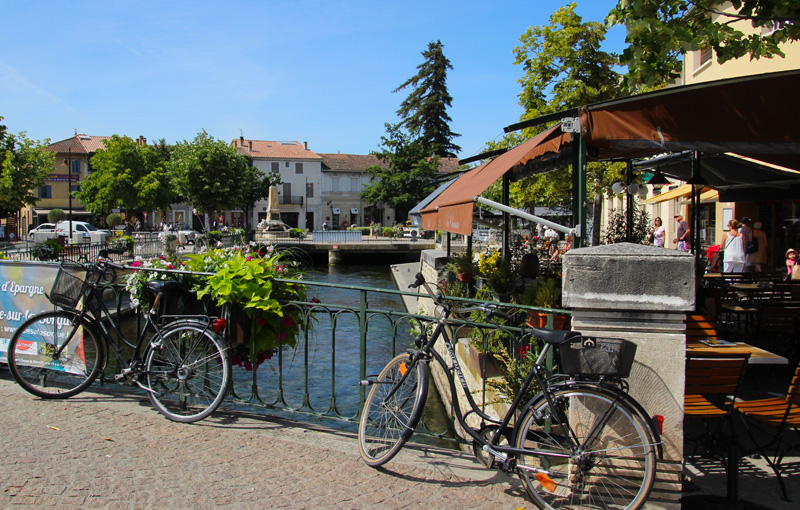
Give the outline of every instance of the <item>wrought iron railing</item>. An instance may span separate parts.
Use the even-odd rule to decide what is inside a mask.
[[[358,383],[369,376],[378,374],[385,364],[397,354],[412,347],[415,336],[437,319],[428,315],[403,312],[402,295],[419,297],[419,294],[404,291],[309,281],[303,280],[308,287],[308,295],[317,298],[319,302],[284,302],[284,310],[300,317],[302,324],[295,348],[279,350],[259,367],[249,370],[234,366],[231,396],[224,405],[250,409],[259,409],[303,415],[317,419],[324,418],[352,424],[359,419],[367,391]],[[475,344],[479,351],[490,351],[490,344],[504,348],[509,359],[516,360],[529,348],[534,356],[539,348],[526,332],[522,318],[509,325],[501,325],[453,319],[453,336],[463,338],[462,342]],[[430,433],[439,437],[450,436],[452,422],[445,417],[443,407],[438,420],[422,420]],[[477,394],[473,394],[475,401],[485,407],[498,399],[498,395],[489,388],[484,376]],[[499,303],[518,317],[523,317],[525,310],[537,311],[547,314],[548,327],[553,327],[553,310]],[[234,328],[228,328],[228,343],[233,346],[237,343]],[[461,308],[477,302],[468,299],[453,298]],[[484,361],[475,370],[486,375],[487,368]],[[276,279],[276,284],[293,283],[298,281]],[[328,296],[333,293],[338,297],[334,300]],[[497,336],[502,337],[498,345]]]

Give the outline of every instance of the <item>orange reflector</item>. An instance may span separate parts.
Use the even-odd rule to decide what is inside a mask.
[[[537,480],[548,492],[554,493],[556,489],[556,484],[547,474],[542,472],[538,472],[535,476]]]
[[[405,375],[408,369],[407,366],[408,365],[404,362],[399,365],[399,370],[402,376],[406,376]]]

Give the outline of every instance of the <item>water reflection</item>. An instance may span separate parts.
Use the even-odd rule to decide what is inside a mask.
[[[318,412],[339,413],[352,419],[358,414],[360,350],[359,319],[356,312],[340,308],[345,306],[358,308],[361,297],[360,291],[345,288],[315,287],[311,292],[319,298],[322,306],[315,309],[315,324],[309,329],[307,339],[299,339],[296,349],[284,351],[262,364],[257,373],[259,398],[264,402],[279,404],[282,398],[291,409],[304,408]],[[413,337],[410,324],[404,320],[393,326],[388,313],[405,311],[400,296],[373,291],[367,294],[367,307],[383,312],[370,315],[367,326],[366,351],[367,376],[377,374],[396,352],[401,352],[412,345]],[[307,278],[312,281],[343,285],[372,287],[382,289],[396,289],[388,265],[362,266],[338,266],[312,271]],[[234,373],[235,391],[239,397],[246,398],[252,394],[253,374],[236,366]],[[283,367],[283,394],[279,393],[279,362]],[[306,379],[310,391],[305,395]]]

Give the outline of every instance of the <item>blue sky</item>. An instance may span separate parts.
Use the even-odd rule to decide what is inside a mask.
[[[502,136],[502,127],[518,121],[521,113],[517,98],[522,68],[513,65],[512,51],[528,26],[547,24],[550,14],[567,1],[411,1],[381,2],[282,0],[207,2],[0,0],[0,115],[11,133],[26,132],[31,139],[59,141],[75,134],[145,136],[150,142],[164,137],[169,143],[192,139],[201,129],[226,142],[243,134],[247,139],[307,141],[313,152],[365,154],[378,149],[385,122],[396,122],[396,110],[409,91],[391,92],[416,72],[429,41],[441,40],[453,67],[448,76],[448,89],[453,97],[451,130],[462,135],[454,141],[462,147],[461,158],[479,153],[486,142]],[[615,0],[581,0],[576,11],[587,21],[602,21]],[[624,29],[616,26],[609,34],[606,51],[620,51],[624,45]]]

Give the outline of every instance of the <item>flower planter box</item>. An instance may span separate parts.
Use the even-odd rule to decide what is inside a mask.
[[[502,363],[491,354],[478,351],[476,347],[470,343],[468,347],[468,356],[470,365],[472,368],[474,373],[480,374],[484,368],[484,361],[485,363],[485,372],[482,376],[486,379],[503,375]]]

